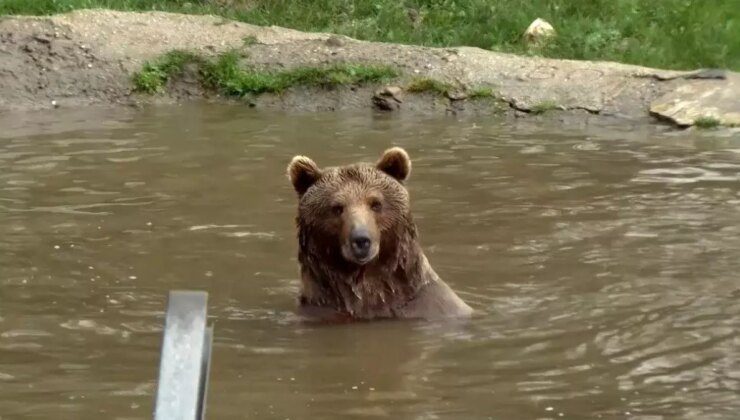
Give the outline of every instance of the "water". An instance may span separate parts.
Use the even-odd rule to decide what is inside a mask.
[[[194,288],[210,292],[209,311],[216,335],[208,407],[208,418],[375,418],[414,419],[622,418],[737,418],[740,398],[740,138],[715,134],[688,134],[629,124],[588,126],[448,118],[429,119],[337,114],[280,115],[231,106],[196,105],[139,110],[95,109],[0,116],[0,362],[0,417],[151,419],[166,294],[169,289]],[[415,164],[409,187],[425,251],[437,271],[480,315],[466,326],[408,322],[386,322],[337,326],[304,326],[292,315],[298,283],[294,226],[295,196],[283,172],[293,154],[307,154],[323,165],[375,159],[390,143],[407,148]]]

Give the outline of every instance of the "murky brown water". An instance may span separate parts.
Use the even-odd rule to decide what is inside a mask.
[[[216,337],[208,406],[210,419],[261,418],[527,419],[532,418],[737,418],[740,409],[740,138],[703,134],[659,134],[660,130],[625,126],[572,128],[527,122],[511,125],[484,119],[402,119],[365,115],[275,115],[241,107],[191,106],[140,110],[89,110],[0,116],[0,412],[1,418],[150,419],[166,294],[171,288],[207,289]],[[410,188],[426,252],[438,273],[483,314],[464,327],[402,321],[326,327],[301,325],[292,314],[298,279],[293,226],[295,198],[283,171],[293,154],[308,154],[323,165],[375,159],[391,143],[407,148],[415,162]]]

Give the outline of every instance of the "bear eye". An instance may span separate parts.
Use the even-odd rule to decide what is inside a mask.
[[[331,208],[331,210],[333,214],[338,216],[341,215],[344,209],[345,208],[341,205],[337,204],[338,205],[333,205]]]
[[[380,212],[382,209],[382,203],[378,200],[373,200],[370,205],[371,209],[376,212]]]

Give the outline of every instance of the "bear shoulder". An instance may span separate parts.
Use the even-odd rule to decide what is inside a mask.
[[[406,304],[400,311],[403,318],[418,318],[430,320],[449,318],[466,318],[472,316],[474,310],[462,300],[447,284],[440,280],[427,283],[420,288],[415,298]]]

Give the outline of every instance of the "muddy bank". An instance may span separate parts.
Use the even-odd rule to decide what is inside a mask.
[[[197,80],[186,77],[171,84],[165,93],[152,96],[134,92],[131,77],[146,62],[174,49],[185,49],[207,56],[237,49],[244,53],[243,65],[273,70],[347,63],[390,65],[398,69],[401,74],[395,84],[402,86],[413,78],[427,77],[458,87],[461,91],[483,87],[492,89],[495,99],[473,100],[462,95],[414,94],[403,92],[399,112],[487,112],[526,116],[544,106],[560,112],[637,119],[658,118],[685,126],[707,117],[728,125],[740,125],[740,75],[731,71],[675,72],[614,63],[559,60],[516,56],[471,48],[433,48],[359,41],[329,34],[307,33],[276,27],[260,27],[209,16],[197,16],[162,13],[132,13],[96,10],[75,12],[51,17],[7,17],[0,21],[0,109],[33,109],[115,103],[128,104],[180,100],[191,97],[221,98],[199,86]],[[293,88],[280,95],[266,94],[250,99],[250,105],[285,109],[330,110],[375,107],[372,96],[382,85],[331,89]]]

